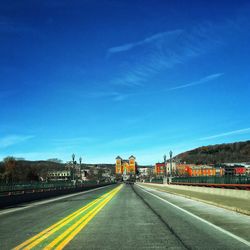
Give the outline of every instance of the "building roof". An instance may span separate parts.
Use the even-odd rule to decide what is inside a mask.
[[[116,159],[123,159],[119,156],[117,156]]]
[[[165,163],[157,163],[154,165],[159,166],[165,166]]]
[[[129,159],[134,158],[132,159],[137,159],[132,155],[129,157]]]
[[[125,163],[129,163],[129,160],[122,160],[122,163],[127,162]]]

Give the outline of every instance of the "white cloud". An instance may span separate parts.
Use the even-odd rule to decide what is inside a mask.
[[[11,146],[17,144],[21,143],[33,138],[35,136],[27,135],[29,136],[25,135],[26,136],[22,135],[9,135],[7,136],[6,136],[0,139],[0,148],[6,148]]]
[[[93,142],[93,140],[96,140],[90,137],[75,137],[71,138],[67,138],[57,139],[53,139],[53,142],[57,144],[73,144],[71,143],[77,144],[87,142]]]
[[[110,84],[128,87],[140,87],[140,88],[154,76],[164,70],[173,68],[176,65],[184,63],[188,60],[206,53],[212,48],[219,45],[217,37],[219,33],[216,27],[211,24],[204,24],[185,31],[180,29],[156,34],[143,40],[111,48],[108,50],[108,54],[114,55],[121,52],[127,52],[123,54],[124,58],[124,64],[119,72],[110,82]]]
[[[194,81],[190,83],[181,85],[167,89],[166,89],[167,91],[180,89],[189,87],[202,84],[209,82],[218,78],[222,76],[225,73],[217,73],[213,74],[206,76],[202,78],[197,81]]]
[[[118,53],[130,50],[138,46],[144,45],[150,43],[157,41],[160,39],[165,39],[170,36],[174,35],[175,36],[182,33],[182,30],[178,30],[180,29],[176,30],[170,31],[158,33],[144,39],[140,41],[129,43],[115,47],[110,48],[108,49],[108,53],[111,54]]]
[[[125,94],[118,92],[113,91],[109,91],[105,92],[106,91],[100,92],[100,91],[98,92],[94,92],[89,94],[88,96],[92,98],[103,98],[112,99],[114,101],[121,101],[125,100],[129,95],[130,97],[130,94]]]
[[[233,135],[243,134],[247,134],[250,133],[250,128],[244,128],[246,129],[241,129],[232,131],[226,132],[219,134],[214,135],[201,138],[198,139],[200,140],[208,140],[217,138],[222,137]]]

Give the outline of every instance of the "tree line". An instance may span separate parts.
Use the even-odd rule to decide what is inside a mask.
[[[250,162],[250,140],[248,141],[223,144],[204,146],[188,151],[187,151],[176,156],[175,159],[182,162],[198,164],[210,164],[229,163]]]

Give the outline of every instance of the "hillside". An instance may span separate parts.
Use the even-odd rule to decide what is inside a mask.
[[[10,178],[14,181],[35,181],[39,179],[39,176],[44,178],[47,174],[48,170],[59,170],[64,169],[65,165],[65,164],[55,162],[47,161],[34,161],[20,160],[16,160],[6,169],[4,162],[0,162],[0,181],[6,178]]]
[[[250,162],[250,140],[247,141],[223,144],[204,146],[182,153],[174,157],[177,161],[185,162],[187,163],[204,164],[227,163],[246,162]]]
[[[49,161],[51,160],[43,161],[36,161],[20,160],[16,159],[6,169],[5,163],[0,161],[0,182],[6,179],[10,179],[14,181],[36,181],[40,178],[38,177],[46,178],[48,171],[53,170],[64,170],[66,166],[66,164],[61,162],[62,161]],[[88,167],[96,167],[107,168],[111,169],[112,174],[114,171],[114,164],[84,164],[83,162],[82,166],[83,168]]]

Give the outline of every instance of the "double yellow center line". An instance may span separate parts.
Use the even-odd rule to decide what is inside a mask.
[[[62,249],[80,232],[109,201],[118,193],[122,186],[116,188],[98,198],[71,214],[31,238],[14,248],[14,250],[26,249],[24,250],[32,249],[35,247],[41,249],[58,249],[56,250]]]

